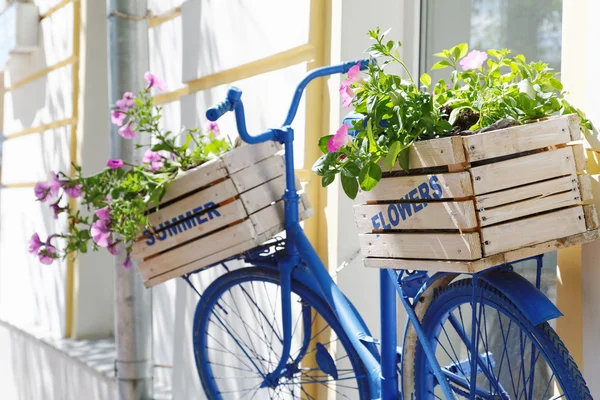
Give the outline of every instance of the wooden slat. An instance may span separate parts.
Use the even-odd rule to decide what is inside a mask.
[[[272,141],[268,141],[257,145],[243,145],[232,150],[226,153],[221,157],[229,174],[232,174],[255,164],[276,154],[280,149],[280,145]]]
[[[548,179],[572,174],[576,172],[574,156],[571,147],[566,147],[555,150],[543,152],[522,157],[475,167],[471,168],[474,190],[476,195],[502,190]]]
[[[212,255],[235,246],[237,244],[252,240],[256,235],[251,222],[247,220],[244,222],[222,230],[214,234],[199,239],[172,250],[166,252],[149,259],[139,264],[140,272],[145,280],[168,272],[185,265]]]
[[[202,214],[198,216],[190,218],[185,222],[182,221],[177,224],[174,224],[151,237],[138,240],[134,245],[132,255],[135,259],[140,260],[150,256],[167,250],[176,246],[207,234],[237,221],[243,220],[246,216],[245,210],[239,200],[217,208],[209,214]]]
[[[575,158],[575,162],[576,170],[579,171],[583,171],[587,169],[587,163],[585,153],[585,151],[582,144],[576,144],[571,146],[570,146],[573,152]]]
[[[466,198],[474,195],[469,172],[461,172],[459,173],[444,173],[432,175],[424,175],[404,176],[384,178],[370,191],[361,191],[360,196],[360,201],[391,201],[403,199],[412,191],[416,190],[418,194],[417,198],[426,198],[427,194],[430,198],[439,199]]]
[[[230,177],[239,193],[242,193],[254,188],[265,182],[285,174],[284,161],[282,156],[277,155],[277,156],[270,157],[231,175]]]
[[[487,209],[479,212],[480,223],[482,227],[526,216],[548,211],[579,204],[581,201],[578,188],[576,191],[565,192],[551,195],[512,203],[502,206]]]
[[[165,221],[172,221],[173,218],[178,218],[179,215],[200,207],[204,208],[205,205],[211,202],[217,204],[229,199],[233,198],[238,194],[231,180],[227,179],[217,184],[209,187],[197,193],[183,198],[175,203],[159,209],[148,216],[149,224],[156,228],[159,224]]]
[[[51,72],[61,68],[78,62],[78,56],[74,55],[57,63],[40,70],[30,75],[29,75],[17,82],[16,82],[9,87],[4,90],[6,91],[13,91],[38,79],[49,74]]]
[[[181,16],[181,6],[168,10],[163,13],[150,17],[148,21],[148,28],[153,28],[162,24],[169,21]]]
[[[571,114],[566,116],[568,120],[570,135],[571,133],[571,140],[573,141],[577,141],[582,139],[582,133],[581,129],[579,116],[576,114]]]
[[[77,118],[68,118],[62,120],[54,121],[50,123],[32,127],[23,130],[18,132],[11,133],[7,133],[3,140],[10,140],[21,137],[42,132],[49,131],[59,128],[63,127],[72,126],[77,123]]]
[[[74,0],[63,0],[51,7],[46,11],[40,15],[40,20],[46,19],[56,12],[60,10],[67,5],[73,1]]]
[[[579,184],[579,188],[582,201],[586,202],[594,200],[593,191],[593,186],[591,177],[587,174],[578,175]]]
[[[285,176],[280,176],[240,195],[240,197],[249,215],[252,214],[261,209],[266,207],[271,204],[280,200],[285,192],[286,185]],[[296,189],[300,190],[301,186],[298,180],[296,178]]]
[[[583,207],[577,206],[558,211],[516,221],[488,227],[481,229],[481,237],[483,244],[484,255],[487,256],[501,253],[558,238],[572,235],[586,231]]]
[[[445,166],[464,163],[467,161],[464,149],[462,143],[462,138],[458,136],[415,142],[409,149],[409,169],[429,168]],[[401,170],[398,161],[392,170],[396,171]],[[379,162],[383,170],[387,171],[382,161]]]
[[[475,260],[481,258],[481,246],[479,234],[475,233],[460,234],[456,233],[400,233],[384,234],[360,234],[359,239],[362,253],[364,257],[405,258],[419,258],[453,260]]]
[[[249,216],[257,233],[261,234],[269,231],[276,227],[282,226],[285,220],[284,213],[284,200],[279,200],[278,202],[255,213]],[[299,220],[302,221],[312,216],[313,212],[309,205],[307,208],[308,200],[306,194],[302,194],[300,203],[299,204]],[[283,229],[283,228],[278,231],[273,233],[280,233]]]
[[[162,274],[156,275],[149,279],[145,280],[144,284],[147,289],[169,280],[198,270],[228,258],[244,252],[256,246],[255,242],[253,240],[249,240],[237,244],[233,246],[193,262],[166,272]]]
[[[570,130],[570,120],[568,116],[558,118],[502,129],[463,137],[465,147],[469,161],[477,161],[534,150],[567,143],[573,139]]]
[[[591,204],[592,205],[584,205],[583,207],[586,225],[587,230],[593,230],[598,229],[600,225],[599,220],[599,218],[595,205]]]
[[[358,205],[354,207],[355,220],[360,232],[365,233],[383,230],[427,230],[437,229],[460,230],[476,228],[478,227],[473,201],[463,201],[434,202],[426,203],[399,203],[368,205]]]
[[[179,177],[168,185],[165,195],[161,201],[162,204],[183,196],[189,192],[202,187],[206,186],[227,176],[227,172],[221,159],[216,159],[204,164],[189,171],[186,171],[185,175]]]
[[[515,188],[477,196],[475,199],[476,207],[478,210],[490,208],[527,199],[536,198],[540,198],[567,191],[577,191],[577,184],[578,178],[576,174],[571,175]]]
[[[517,261],[526,258],[564,248],[583,244],[598,240],[600,237],[600,230],[593,230],[558,239],[551,240],[546,242],[524,247],[519,249],[473,261],[452,261],[420,259],[382,258],[366,258],[363,260],[366,267],[375,268],[383,268],[417,270],[426,270],[432,272],[444,272],[473,273],[482,271],[495,266]]]

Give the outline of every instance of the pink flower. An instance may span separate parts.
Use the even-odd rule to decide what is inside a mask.
[[[342,105],[346,108],[348,108],[351,104],[354,97],[354,92],[346,82],[348,82],[349,81],[344,81],[340,87],[340,89],[339,89],[342,101]]]
[[[123,161],[119,159],[109,159],[107,162],[107,167],[112,168],[110,169],[116,170],[122,168],[124,165]]]
[[[482,66],[484,62],[488,58],[487,53],[480,51],[476,50],[472,50],[469,54],[462,59],[459,62],[464,71],[476,69]]]
[[[28,249],[29,253],[33,254],[37,254],[38,251],[43,244],[43,243],[40,239],[38,234],[34,233],[30,239],[29,242],[29,247]]]
[[[217,123],[212,121],[209,121],[207,125],[207,129],[205,130],[208,132],[212,132],[216,138],[220,133],[220,129]]]
[[[349,142],[351,139],[348,133],[349,124],[343,124],[337,131],[335,135],[331,138],[327,144],[328,152],[336,152],[340,148]]]
[[[132,267],[131,254],[128,252],[126,255],[126,257],[123,264],[123,268],[128,269],[129,269]]]
[[[72,198],[77,198],[81,196],[82,192],[82,187],[81,183],[73,186],[66,186],[64,189],[66,194]]]
[[[99,219],[93,223],[90,229],[90,233],[94,242],[101,247],[108,247],[111,234],[111,232],[108,226],[108,221],[103,219]]]
[[[109,242],[107,249],[112,255],[117,255],[119,254],[119,250],[117,246],[118,243],[116,242],[111,242],[113,241]]]
[[[36,197],[39,201],[44,202],[50,199],[51,197],[51,193],[50,186],[48,183],[44,182],[37,182],[34,188],[34,192]]]
[[[350,83],[354,83],[358,81],[360,77],[360,67],[361,63],[359,60],[359,62],[349,69],[347,76],[347,81],[350,85]]]
[[[127,110],[135,105],[135,102],[134,97],[132,92],[125,92],[123,95],[122,99],[116,101],[115,103],[120,110],[123,111],[127,111]]]
[[[49,182],[48,183],[52,196],[57,196],[61,187],[65,182],[60,180],[58,174],[57,174],[53,171],[51,171],[51,177]]]
[[[119,127],[123,125],[126,114],[123,112],[119,110],[113,110],[111,113],[111,121],[114,125],[119,126]]]
[[[112,204],[112,199],[113,201],[112,195],[110,193],[106,196],[106,200],[108,204]]]
[[[46,245],[46,248],[41,250],[39,254],[39,259],[42,264],[48,265],[52,264],[52,263],[56,257],[56,249],[54,246],[50,245]]]
[[[118,134],[125,139],[134,139],[136,136],[136,132],[134,132],[131,128],[131,123],[129,123],[124,126],[120,128],[119,127]]]
[[[165,82],[152,73],[147,71],[144,75],[144,77],[148,83],[148,89],[154,87],[162,91],[167,91],[167,90]]]
[[[162,158],[158,152],[155,152],[150,149],[148,149],[145,153],[143,158],[143,162],[146,163],[150,164],[150,166],[153,171],[156,171],[163,167],[163,162]]]
[[[110,212],[110,208],[109,207],[105,207],[95,211],[95,215],[101,220],[104,220],[109,221],[111,218]]]

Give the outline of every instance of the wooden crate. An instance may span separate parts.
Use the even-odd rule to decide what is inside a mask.
[[[176,277],[192,272],[253,248],[265,242],[284,229],[283,195],[285,188],[285,171],[283,157],[279,154],[280,146],[273,142],[261,144],[241,146],[225,154],[220,158],[200,166],[170,184],[159,208],[150,211],[149,220],[152,229],[144,231],[143,236],[134,244],[132,254],[135,259],[140,261],[139,268],[147,288]],[[302,193],[299,212],[302,221],[313,214],[307,198]],[[300,183],[296,182],[299,191]]]
[[[410,150],[408,173],[396,166],[393,172],[387,173],[372,191],[360,193],[363,204],[355,206],[355,219],[360,232],[360,244],[365,263],[369,267],[461,272],[476,272],[493,266],[564,247],[598,239],[598,216],[592,203],[593,197],[589,174],[585,174],[585,159],[577,115],[568,115],[520,126],[466,136],[456,136],[414,143]]]

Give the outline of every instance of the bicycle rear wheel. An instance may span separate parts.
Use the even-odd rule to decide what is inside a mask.
[[[471,392],[475,391],[474,399],[588,399],[592,398],[584,380],[574,361],[561,341],[547,322],[533,327],[513,303],[498,291],[482,281],[478,284],[476,310],[478,321],[475,338],[473,340],[471,327],[473,286],[471,279],[456,281],[435,294],[423,317],[422,324],[431,345],[456,398],[470,398]],[[443,394],[430,368],[421,345],[416,345],[414,359],[414,399],[443,399]],[[475,339],[478,344],[476,386],[472,385],[470,344]]]
[[[292,347],[286,368],[274,382],[266,384],[264,377],[274,370],[280,360],[282,348],[281,297],[278,271],[266,268],[250,267],[230,272],[220,277],[207,288],[197,306],[193,330],[196,365],[203,387],[209,399],[251,399],[294,398],[313,399],[333,395],[338,398],[357,399],[369,399],[369,392],[367,375],[361,361],[331,310],[314,292],[298,282],[292,281],[292,312],[293,330]],[[325,322],[318,322],[317,315]]]

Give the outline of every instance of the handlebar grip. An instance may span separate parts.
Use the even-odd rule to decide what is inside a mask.
[[[206,112],[206,116],[209,121],[216,121],[223,115],[229,111],[233,111],[233,106],[230,101],[227,99],[215,106],[210,108]]]

